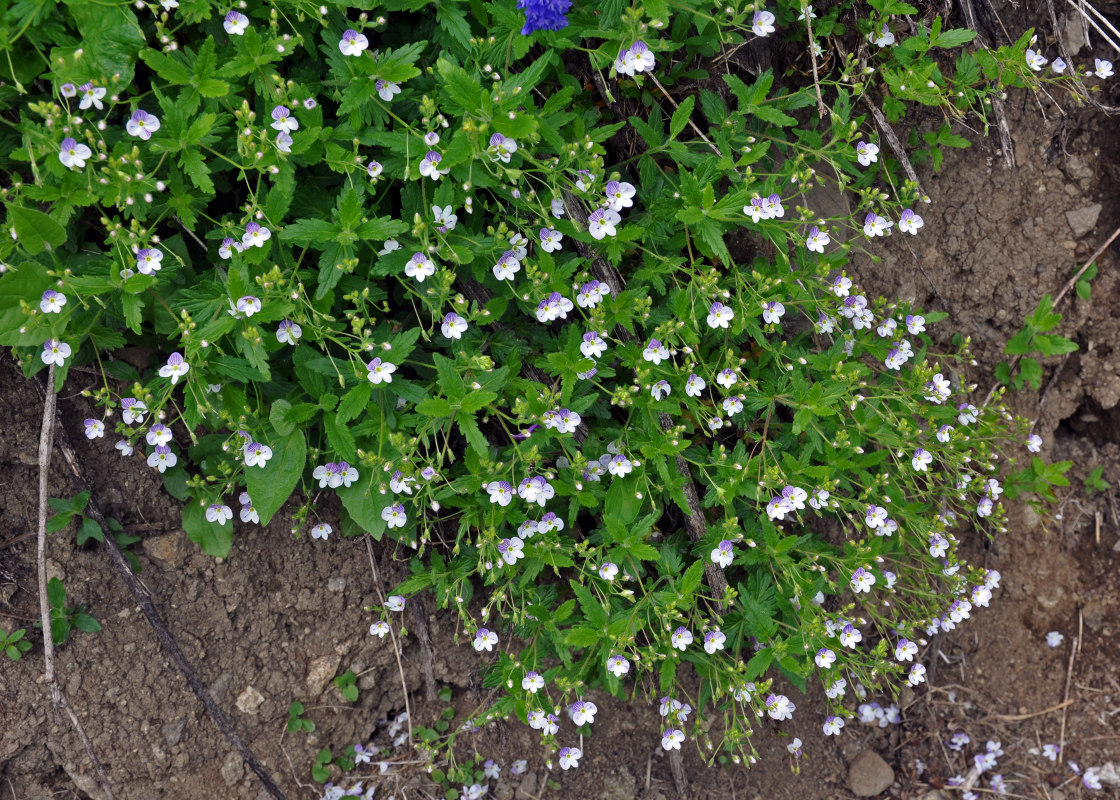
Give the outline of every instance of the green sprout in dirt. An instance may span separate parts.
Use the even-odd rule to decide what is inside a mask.
[[[84,433],[153,468],[183,507],[183,527],[209,556],[231,556],[235,525],[267,524],[290,499],[314,538],[370,536],[410,559],[411,574],[377,612],[370,634],[394,641],[408,597],[423,590],[455,613],[494,697],[467,725],[514,717],[532,727],[562,770],[578,768],[585,733],[596,724],[595,692],[658,700],[663,725],[649,740],[669,751],[694,742],[706,758],[751,759],[758,721],[807,717],[837,735],[851,716],[855,688],[893,692],[924,682],[923,647],[991,601],[1000,575],[963,562],[958,547],[970,530],[1005,530],[1004,488],[1049,496],[1065,469],[1036,459],[1020,467],[1029,427],[1001,403],[971,403],[969,338],[941,353],[928,331],[948,315],[861,293],[848,267],[909,236],[936,237],[918,213],[926,201],[894,125],[922,106],[943,117],[912,142],[935,167],[963,118],[989,124],[1008,88],[1061,87],[1082,98],[1112,73],[1104,60],[1049,71],[1031,31],[996,49],[898,0],[838,4],[820,12],[801,2],[712,6],[699,0],[642,3],[486,0],[421,6],[389,1],[379,15],[255,0],[222,17],[205,2],[160,11],[142,23],[129,5],[106,7],[92,40],[36,58],[45,42],[32,9],[13,12],[26,35],[3,46],[21,93],[0,92],[12,142],[0,152],[8,236],[0,237],[0,343],[14,348],[28,376],[51,363],[61,386],[76,363],[100,377]],[[740,51],[781,37],[792,60],[751,74],[737,66]],[[1020,354],[1062,352],[1049,309],[1039,309]],[[76,43],[90,27],[75,5],[55,25]],[[808,709],[785,693],[821,683],[828,700]],[[54,598],[60,627],[97,624]],[[125,345],[156,355],[140,367],[114,355]],[[341,763],[324,748],[312,771],[321,780]],[[58,527],[82,514],[79,501],[58,503]],[[301,707],[291,706],[288,730],[308,730]],[[350,700],[357,685],[344,674],[335,681]]]

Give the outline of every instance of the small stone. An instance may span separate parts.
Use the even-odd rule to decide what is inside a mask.
[[[313,698],[321,694],[328,682],[335,674],[341,661],[340,655],[332,654],[314,659],[309,666],[305,682],[308,691]]]
[[[1069,225],[1076,237],[1082,237],[1094,229],[1102,209],[1102,205],[1098,203],[1069,211],[1065,213]]]
[[[255,715],[264,701],[264,697],[257,689],[252,686],[248,686],[237,699],[236,704],[239,710],[247,714],[251,714]]]
[[[871,750],[864,750],[856,756],[849,766],[848,785],[853,794],[860,797],[871,797],[879,794],[889,788],[894,780],[893,770],[878,754]]]
[[[533,772],[526,772],[521,781],[515,793],[515,800],[534,800],[537,794],[537,775]]]
[[[602,778],[596,800],[634,800],[637,795],[637,784],[635,778],[625,766],[621,766],[618,770]]]
[[[161,726],[161,732],[169,748],[173,747],[181,741],[186,722],[184,717]]]
[[[231,787],[239,781],[244,774],[244,764],[240,755],[235,752],[229,752],[221,769],[221,775],[227,787]]]
[[[1103,602],[1098,598],[1094,598],[1086,602],[1082,609],[1082,615],[1085,625],[1095,632],[1099,632],[1103,624],[1105,611]]]
[[[145,538],[142,545],[145,553],[152,561],[165,570],[171,570],[180,567],[189,557],[194,547],[185,533],[181,532]]]
[[[209,692],[215,701],[221,703],[232,681],[232,674],[228,673],[222,673],[214,683],[209,688]]]
[[[344,592],[346,585],[346,578],[341,576],[329,578],[327,586],[328,591],[339,593]]]

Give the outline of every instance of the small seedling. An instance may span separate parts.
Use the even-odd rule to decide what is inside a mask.
[[[344,699],[350,702],[356,702],[359,695],[359,690],[356,684],[357,677],[353,671],[350,670],[336,677],[333,682],[340,691]]]
[[[32,647],[31,643],[24,638],[26,630],[22,628],[14,630],[11,634],[6,633],[3,629],[0,629],[0,647],[10,660],[17,661]]]
[[[1104,466],[1098,466],[1090,472],[1084,481],[1085,490],[1088,495],[1092,495],[1095,492],[1103,492],[1110,488],[1111,484],[1102,477]]]
[[[305,732],[309,733],[315,731],[315,726],[314,722],[303,717],[304,707],[302,703],[294,700],[289,707],[287,725],[286,727],[288,732]]]
[[[57,578],[51,578],[47,586],[48,601],[51,608],[51,631],[53,643],[57,646],[64,644],[68,639],[71,632],[75,628],[82,631],[93,633],[101,630],[101,624],[87,612],[87,606],[83,604],[72,606],[66,606],[66,590],[62,582]],[[41,622],[36,622],[36,627],[41,627]]]

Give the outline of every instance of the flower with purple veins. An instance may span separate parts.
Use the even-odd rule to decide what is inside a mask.
[[[134,453],[134,446],[125,439],[121,439],[116,442],[115,447],[121,454],[123,458],[131,455]]]
[[[895,648],[895,656],[898,661],[911,662],[918,651],[918,646],[913,642],[905,638],[901,638],[898,642]]]
[[[642,353],[643,359],[648,362],[658,365],[664,360],[668,359],[670,355],[668,348],[656,338],[655,338],[650,340]]]
[[[1051,64],[1051,69],[1058,74],[1063,74],[1069,65],[1060,57],[1056,57]]]
[[[914,470],[919,471],[927,471],[929,466],[933,460],[933,456],[926,450],[922,448],[917,448],[914,452],[911,462]]]
[[[383,639],[390,631],[390,627],[386,621],[377,621],[370,626],[370,635],[375,635]]]
[[[391,102],[396,94],[401,94],[401,87],[396,83],[379,79],[375,81],[374,87],[381,99],[386,102]],[[435,153],[437,164],[439,159],[439,155]],[[442,174],[446,174],[448,170],[444,170]],[[438,177],[432,178],[438,180]],[[427,154],[432,156],[432,153]]]
[[[77,87],[72,83],[67,82],[61,85],[60,90],[60,94],[65,98],[74,98],[77,94]]]
[[[781,302],[775,300],[762,303],[762,316],[765,323],[772,324],[779,324],[781,318],[785,312],[785,307]]]
[[[575,725],[580,726],[587,724],[593,724],[597,708],[596,704],[590,701],[578,700],[568,707],[568,712],[570,717]]]
[[[670,728],[663,732],[661,744],[664,750],[680,750],[681,745],[685,740],[685,734],[679,729]]]
[[[498,644],[498,637],[496,633],[485,628],[480,628],[476,633],[472,641],[472,646],[476,651],[481,652],[484,650],[488,652],[492,651],[493,647]]]
[[[539,242],[542,249],[546,252],[554,252],[562,249],[563,234],[557,230],[550,228],[541,228],[539,231]]]
[[[863,640],[862,633],[851,624],[845,625],[838,638],[840,642],[844,647],[853,648]]]
[[[396,369],[396,365],[387,361],[383,361],[380,357],[376,357],[366,364],[367,372],[367,378],[371,384],[377,385],[384,383],[392,383],[392,376]]]
[[[829,244],[831,240],[827,232],[821,230],[816,226],[812,226],[806,239],[805,245],[808,250],[822,255],[825,247]]]
[[[524,553],[523,548],[524,544],[522,539],[518,537],[513,537],[500,540],[498,543],[497,548],[504,563],[514,565],[520,559],[524,558]]]
[[[279,343],[295,346],[302,335],[302,328],[296,323],[290,320],[284,320],[279,323],[275,336]]]
[[[1049,61],[1040,53],[1028,48],[1025,52],[1025,59],[1029,68],[1034,71],[1040,71]]]
[[[258,442],[252,442],[244,448],[245,462],[246,466],[264,468],[273,455],[273,451],[268,446]]]
[[[630,668],[630,663],[625,657],[616,654],[609,657],[606,664],[607,670],[618,679],[629,672]]]
[[[765,37],[775,32],[775,15],[771,12],[764,9],[754,12],[752,20],[752,32],[759,37]]]
[[[270,115],[273,121],[270,126],[277,131],[291,133],[299,128],[299,122],[291,113],[290,109],[286,106],[282,105],[278,105],[272,110]]]
[[[558,761],[562,769],[567,770],[571,768],[578,768],[579,764],[579,760],[582,756],[582,751],[577,747],[565,747],[560,749]],[[563,1],[567,4],[567,0]]]
[[[242,296],[236,302],[235,307],[238,312],[245,314],[246,317],[250,317],[261,310],[263,306],[261,302],[257,297],[251,296]]]
[[[223,22],[223,26],[226,32],[231,35],[243,35],[248,27],[250,22],[248,17],[237,11],[231,10],[226,14]]]
[[[339,43],[339,48],[342,55],[352,57],[360,56],[368,47],[369,43],[367,37],[363,34],[351,29],[347,29],[343,34]]]
[[[290,153],[292,145],[294,142],[293,138],[289,133],[282,131],[277,134],[275,142],[278,150],[283,153]]]
[[[105,425],[101,420],[91,419],[84,420],[84,431],[86,438],[91,440],[97,438],[103,438],[105,431]]]
[[[857,158],[860,164],[865,167],[878,160],[879,147],[873,143],[868,143],[861,140],[856,144],[856,150]]]
[[[924,222],[923,218],[910,209],[906,209],[902,213],[899,220],[898,226],[901,231],[915,235],[917,234],[918,230],[924,226]]]
[[[720,567],[725,569],[730,566],[734,560],[734,552],[733,543],[728,540],[722,540],[715,549],[712,550],[710,555],[712,562],[718,564]]]
[[[893,222],[886,218],[878,215],[873,212],[869,212],[865,218],[863,229],[865,235],[871,238],[879,236],[884,236],[889,229],[893,226]]]
[[[172,385],[175,385],[180,377],[184,375],[189,371],[190,367],[181,354],[177,352],[173,352],[168,358],[167,362],[164,366],[160,367],[158,373],[160,377],[166,378],[170,378]]]
[[[703,648],[709,655],[713,655],[716,651],[724,649],[727,636],[718,629],[705,633]]]
[[[875,584],[876,579],[873,573],[864,567],[860,567],[855,570],[850,580],[850,584],[851,588],[854,593],[869,592],[871,587]]]
[[[244,244],[231,237],[225,237],[219,247],[218,254],[223,259],[230,259],[234,251],[241,253],[244,249]]]
[[[1042,438],[1036,434],[1031,434],[1026,442],[1026,446],[1029,452],[1036,453],[1040,452],[1043,442]]]
[[[327,523],[318,523],[311,528],[310,534],[313,539],[321,539],[326,541],[333,530],[331,525]]]
[[[77,142],[73,137],[67,137],[60,143],[59,159],[63,165],[71,169],[83,169],[86,161],[92,157],[92,151],[87,145]]]
[[[693,373],[688,378],[685,385],[685,394],[691,397],[699,397],[702,392],[706,387],[706,382],[700,377]]]
[[[513,154],[517,151],[518,146],[515,140],[507,137],[500,133],[494,133],[491,137],[489,141],[488,151],[491,155],[493,160],[509,163]]]
[[[137,109],[131,116],[126,125],[126,129],[129,134],[133,136],[137,136],[143,140],[148,141],[154,132],[158,131],[161,125],[159,120],[154,116],[141,109]]]
[[[382,519],[386,522],[387,526],[390,530],[397,528],[403,528],[407,521],[407,516],[403,504],[395,503],[383,509],[381,513]]]
[[[911,666],[907,679],[909,684],[912,686],[916,686],[925,681],[926,669],[923,665],[919,663]]]
[[[445,338],[454,340],[458,340],[462,338],[462,334],[468,329],[467,321],[456,313],[450,312],[444,316],[441,326],[441,331]]]
[[[98,110],[103,110],[102,100],[106,95],[108,90],[104,87],[95,87],[90,81],[79,87],[82,97],[79,103],[79,108],[84,111],[92,106]]]
[[[991,515],[994,509],[994,503],[991,497],[985,496],[980,499],[977,505],[976,510],[977,515],[982,518],[985,518]]]
[[[1106,79],[1113,76],[1114,72],[1112,62],[1104,59],[1095,58],[1094,69],[1094,74],[1101,79]]]
[[[163,257],[163,252],[156,248],[145,248],[140,250],[136,253],[137,261],[137,270],[142,274],[151,274],[160,270]]]
[[[251,222],[246,225],[246,230],[242,238],[242,242],[245,247],[253,246],[258,247],[264,247],[266,242],[271,238],[271,233],[269,229],[256,222]]]
[[[693,641],[693,635],[685,627],[681,626],[676,629],[670,637],[672,646],[684,652]]]
[[[888,513],[886,509],[875,505],[869,505],[866,510],[865,521],[868,527],[874,529],[879,527],[885,522],[888,517]]]
[[[619,570],[616,564],[609,562],[605,562],[598,568],[598,573],[601,579],[608,581],[613,581],[615,577],[617,577]]]
[[[661,379],[651,386],[651,393],[655,400],[659,401],[671,394],[671,387],[667,380]]]
[[[54,290],[47,290],[42,294],[39,306],[42,313],[61,313],[62,307],[66,304],[67,300],[65,295]]]
[[[226,522],[232,520],[233,513],[229,506],[219,503],[214,503],[209,505],[205,513],[205,517],[208,522],[215,523],[221,526],[225,526]]]
[[[712,329],[721,328],[728,329],[730,321],[735,317],[733,309],[719,301],[715,301],[710,307],[707,317],[707,323]]]
[[[506,481],[492,481],[486,485],[485,489],[489,494],[490,503],[496,503],[504,507],[509,505],[512,500],[513,492],[511,485]]]
[[[435,274],[436,268],[435,264],[430,257],[421,252],[416,252],[405,265],[404,273],[408,277],[415,278],[418,282],[423,283],[426,278]]]
[[[428,151],[422,159],[418,167],[419,173],[422,177],[429,177],[434,181],[438,181],[443,175],[450,173],[450,168],[445,168],[441,169],[439,165],[442,160],[441,154],[435,151]]]
[[[636,194],[636,188],[628,182],[611,180],[605,185],[604,190],[608,207],[615,212],[620,212],[625,208],[633,207],[633,199]]]
[[[830,736],[839,735],[845,724],[844,720],[837,716],[829,716],[825,721],[822,727],[824,734]]]
[[[617,226],[621,221],[620,214],[609,208],[600,208],[592,212],[588,218],[588,232],[595,240],[600,240],[608,236],[617,236]]]
[[[780,721],[787,719],[791,719],[796,706],[784,695],[769,694],[766,700],[765,705],[768,715],[773,719]]]

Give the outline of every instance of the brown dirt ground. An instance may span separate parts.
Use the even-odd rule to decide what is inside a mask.
[[[1015,796],[1064,800],[1084,793],[1066,769],[1040,760],[1028,750],[1064,736],[1067,754],[1085,767],[1120,761],[1119,579],[1120,533],[1116,489],[1089,496],[1081,481],[1095,465],[1120,485],[1120,283],[1115,250],[1103,258],[1091,300],[1066,302],[1062,330],[1082,345],[1068,360],[1047,363],[1044,398],[1028,389],[1013,399],[1016,411],[1037,421],[1047,459],[1073,459],[1072,486],[1061,494],[1060,520],[1048,523],[1022,509],[1014,513],[1007,533],[990,542],[978,536],[967,542],[973,558],[1001,571],[1004,581],[992,605],[952,634],[936,638],[925,653],[930,683],[903,697],[904,724],[880,730],[852,722],[841,737],[825,738],[811,713],[783,730],[802,739],[807,756],[792,774],[783,736],[756,736],[762,760],[757,766],[705,769],[696,751],[685,751],[690,799],[848,799],[848,763],[861,749],[874,749],[894,768],[895,782],[884,796],[939,800],[960,795],[934,791],[951,775],[966,772],[976,744],[957,755],[942,746],[953,732],[966,731],[976,743],[999,738],[1006,753],[999,766]],[[390,648],[366,633],[376,595],[365,546],[336,534],[326,543],[291,536],[287,517],[266,528],[239,525],[228,564],[205,557],[177,530],[177,508],[138,456],[122,461],[107,439],[88,444],[80,434],[89,405],[77,395],[87,377],[74,371],[61,409],[105,511],[129,526],[142,526],[141,575],[187,655],[243,735],[293,799],[318,797],[308,777],[315,751],[326,745],[339,752],[357,741],[388,743],[383,721],[403,709],[402,680]],[[927,226],[917,237],[893,238],[882,263],[853,265],[867,292],[914,299],[919,306],[952,312],[938,333],[970,332],[978,364],[968,375],[986,390],[1003,345],[1044,293],[1056,293],[1089,252],[1120,224],[1120,134],[1114,121],[1079,111],[1069,119],[1064,154],[1046,154],[1058,122],[1051,107],[1044,121],[1032,97],[1011,97],[1018,168],[1004,170],[990,140],[977,137],[974,149],[950,153],[941,172],[920,175],[934,202],[921,210]],[[205,716],[97,547],[78,549],[61,534],[50,540],[50,572],[64,577],[73,602],[86,602],[105,628],[99,635],[78,634],[59,652],[59,672],[121,799],[265,798],[259,784]],[[533,733],[520,724],[499,724],[462,738],[460,758],[528,759],[530,775],[518,783],[506,777],[492,787],[499,800],[571,796],[609,800],[665,800],[676,796],[667,759],[660,750],[656,707],[597,698],[601,710],[578,771],[547,771]],[[68,723],[52,714],[42,682],[41,646],[18,663],[0,661],[0,798],[96,797],[89,765]],[[31,538],[3,546],[34,527],[39,403],[6,354],[0,372],[0,628],[29,626],[37,611]],[[453,688],[456,708],[464,713],[482,701],[476,653],[455,643],[454,621],[444,614],[430,614],[435,679]],[[424,701],[419,645],[409,636],[401,657],[416,723],[434,724],[442,704]],[[378,796],[437,797],[420,772],[403,764],[382,781]],[[318,727],[314,734],[283,733],[290,701],[302,700]],[[361,675],[359,702],[346,704],[328,680],[349,668]],[[1075,235],[1064,212],[1102,204],[1095,226]],[[378,547],[379,568],[389,582],[403,573],[394,553]],[[56,459],[50,478],[54,497],[74,494]],[[1050,650],[1042,639],[1050,629],[1065,633],[1064,646]],[[1071,645],[1080,632],[1080,649],[1069,670]],[[248,703],[250,686],[263,698],[257,708]],[[814,696],[793,699],[807,709],[820,701]],[[1065,699],[1068,670],[1070,706],[1048,711]]]

